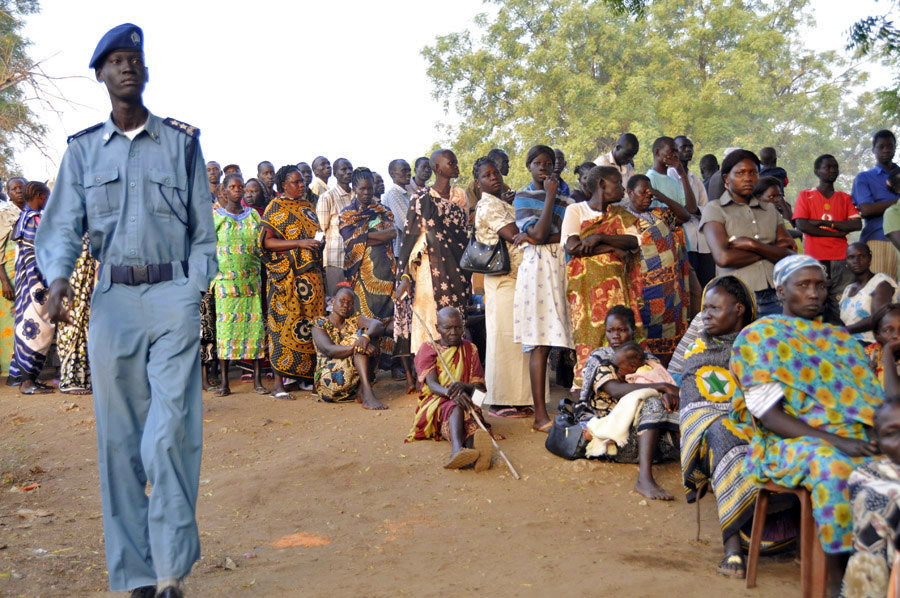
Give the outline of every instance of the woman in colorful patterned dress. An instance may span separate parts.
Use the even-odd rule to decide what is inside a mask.
[[[312,323],[325,313],[325,296],[322,259],[323,242],[317,239],[320,229],[315,211],[305,198],[305,187],[297,166],[289,165],[281,168],[276,175],[276,184],[282,196],[272,199],[263,215],[259,243],[263,250],[261,259],[268,272],[267,298],[268,308],[269,359],[275,376],[272,397],[290,400],[295,398],[284,389],[284,377],[297,379],[301,390],[311,390],[316,362],[316,351],[312,341]]]
[[[591,169],[586,183],[592,197],[587,201],[568,206],[563,222],[560,242],[571,257],[566,268],[568,304],[576,354],[576,363],[573,390],[581,389],[583,369],[592,351],[606,342],[605,321],[609,308],[615,305],[630,306],[638,317],[641,293],[641,273],[638,249],[637,218],[618,204],[624,196],[621,175],[617,169],[605,166]],[[643,329],[639,326],[633,331],[637,341],[643,339]]]
[[[717,569],[719,574],[742,579],[747,571],[741,541],[748,541],[758,489],[756,485],[743,476],[743,462],[749,450],[749,441],[753,431],[739,390],[729,368],[732,345],[740,331],[756,318],[754,295],[738,277],[725,276],[713,280],[706,287],[701,308],[703,329],[685,351],[680,397],[681,461],[685,492],[689,503],[696,502],[711,489],[716,501],[725,554]],[[774,550],[784,547],[792,538],[764,538],[763,550]]]
[[[240,174],[230,173],[224,177],[225,197],[225,206],[215,209],[213,216],[217,237],[218,274],[211,285],[211,291],[215,297],[217,317],[216,326],[217,354],[220,360],[221,380],[216,396],[226,396],[231,394],[228,372],[230,360],[252,360],[254,369],[253,380],[253,391],[259,394],[268,393],[261,380],[260,360],[265,357],[265,329],[262,314],[260,282],[260,265],[258,239],[260,228],[260,218],[254,208],[241,206],[244,187]]]
[[[375,397],[370,380],[378,359],[378,338],[384,334],[385,328],[380,320],[355,314],[356,294],[344,283],[339,283],[333,302],[332,313],[316,319],[312,333],[317,351],[317,363],[314,385],[316,393],[326,402],[338,402],[356,400],[366,409],[380,410],[389,408]]]
[[[11,238],[20,215],[25,206],[24,195],[26,179],[19,177],[13,177],[7,181],[7,193],[10,200],[0,204],[0,271],[0,284],[2,284],[2,297],[0,297],[0,375],[8,375],[14,352],[15,338],[15,268],[16,244]],[[7,378],[7,386],[15,382]]]
[[[431,162],[436,181],[432,186],[420,191],[411,198],[397,270],[400,279],[395,294],[396,300],[394,325],[395,355],[401,356],[415,354],[430,335],[436,339],[437,311],[444,307],[454,307],[464,319],[470,292],[470,276],[458,266],[468,241],[466,229],[468,220],[464,191],[462,195],[462,205],[458,202],[451,181],[460,175],[456,156],[451,150],[441,149],[432,153]],[[419,314],[426,326],[412,316],[412,310]]]
[[[47,284],[38,268],[34,247],[34,240],[40,221],[41,212],[49,196],[49,188],[43,183],[32,181],[27,184],[25,193],[26,205],[17,223],[12,239],[17,245],[16,270],[16,315],[14,359],[10,367],[10,378],[21,380],[21,392],[26,395],[52,393],[54,388],[37,381],[53,341],[56,328],[49,318],[47,307]]]
[[[393,291],[396,278],[396,264],[393,253],[393,240],[396,235],[392,213],[379,201],[375,200],[374,191],[375,183],[373,173],[367,169],[357,168],[351,176],[351,186],[355,194],[354,200],[340,213],[340,234],[344,242],[345,251],[344,264],[344,276],[358,297],[360,312],[366,318],[377,319],[389,327],[394,317],[394,302]],[[394,346],[393,336],[384,336],[378,341],[385,369],[389,369]]]
[[[88,351],[88,334],[91,301],[95,283],[96,263],[90,252],[89,234],[84,234],[81,254],[76,261],[69,283],[73,298],[68,309],[72,324],[60,324],[57,330],[57,349],[60,359],[60,370],[59,387],[60,391],[67,394],[82,395],[90,394],[92,389]]]
[[[664,365],[668,363],[690,320],[689,270],[684,233],[682,224],[690,220],[690,216],[684,207],[652,187],[650,179],[644,175],[634,175],[629,179],[627,196],[621,206],[637,218],[636,226],[640,236],[642,291],[643,303],[640,314],[646,338],[642,344],[652,353],[658,356]],[[654,199],[664,204],[668,208],[650,207]]]
[[[819,316],[828,295],[824,267],[807,255],[793,255],[782,259],[774,267],[774,283],[783,305],[783,314],[761,318],[744,329],[734,343],[731,360],[732,372],[744,396],[746,410],[758,420],[743,467],[745,476],[753,483],[773,482],[789,487],[803,486],[810,491],[818,535],[825,552],[832,595],[838,595],[845,565],[852,547],[851,513],[847,482],[852,471],[878,453],[878,447],[868,437],[868,429],[873,425],[875,410],[883,403],[883,392],[868,367],[860,344],[844,329],[824,323]]]

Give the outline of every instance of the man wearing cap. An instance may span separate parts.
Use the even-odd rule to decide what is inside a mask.
[[[68,279],[81,249],[83,232],[89,232],[92,255],[102,264],[93,297],[89,334],[89,356],[92,368],[107,565],[111,591],[132,591],[132,597],[182,598],[182,581],[201,554],[195,516],[202,443],[202,414],[199,353],[199,300],[218,270],[215,255],[216,240],[197,129],[173,119],[164,120],[148,112],[141,99],[148,76],[144,62],[142,30],[133,24],[123,24],[109,31],[100,41],[89,64],[98,79],[106,85],[113,109],[109,120],[72,135],[36,237],[36,253],[40,269],[50,282],[49,313],[56,322],[70,321],[63,299],[69,292]],[[149,498],[145,494],[148,480],[152,488]]]

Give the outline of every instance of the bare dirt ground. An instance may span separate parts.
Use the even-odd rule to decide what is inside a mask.
[[[204,451],[198,510],[203,556],[188,579],[187,596],[387,597],[392,596],[648,596],[652,595],[781,597],[799,594],[799,570],[791,555],[762,559],[757,589],[715,574],[722,552],[713,499],[701,502],[701,540],[696,542],[696,508],[683,500],[678,463],[656,466],[659,482],[679,499],[670,503],[646,501],[632,490],[637,466],[560,459],[545,451],[543,434],[531,432],[529,420],[490,420],[507,439],[500,444],[523,476],[517,482],[498,461],[489,472],[447,471],[441,467],[450,452],[448,443],[423,442],[404,444],[416,401],[382,373],[375,390],[391,407],[385,412],[367,412],[355,404],[337,405],[311,402],[309,393],[295,393],[299,400],[288,402],[252,394],[249,383],[234,382],[232,396],[223,399],[204,393]],[[62,596],[123,596],[107,592],[92,397],[58,394],[28,397],[0,385],[0,595],[31,597]],[[38,489],[18,490],[37,483]]]

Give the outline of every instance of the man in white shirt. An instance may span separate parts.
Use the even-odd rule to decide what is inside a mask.
[[[610,166],[618,169],[622,177],[622,182],[623,186],[627,186],[628,181],[634,173],[634,165],[633,160],[639,150],[639,142],[636,136],[630,133],[624,133],[619,138],[613,150],[596,158],[594,163],[599,166]]]

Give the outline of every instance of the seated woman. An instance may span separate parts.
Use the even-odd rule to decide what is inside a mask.
[[[732,275],[712,280],[706,287],[701,310],[703,326],[698,335],[685,351],[681,389],[681,460],[684,486],[689,504],[698,501],[710,488],[715,496],[725,555],[717,569],[719,574],[742,579],[747,571],[742,549],[742,532],[749,535],[758,487],[742,476],[742,464],[748,452],[752,429],[745,410],[736,411],[743,403],[743,398],[729,369],[732,346],[740,330],[754,320],[756,308],[752,292],[741,280]],[[788,540],[764,539],[763,550],[774,550],[783,547]]]
[[[853,523],[853,554],[849,560],[843,580],[842,596],[846,598],[858,598],[887,595],[891,568],[897,549],[898,530],[900,530],[900,405],[895,394],[893,400],[884,404],[876,411],[874,427],[877,445],[884,456],[860,466],[849,476],[849,492],[851,500]],[[893,348],[900,347],[897,343]]]
[[[646,399],[641,407],[636,425],[632,427],[627,443],[612,458],[615,462],[630,463],[640,462],[640,469],[635,490],[650,499],[673,500],[673,496],[656,484],[652,474],[652,462],[658,456],[663,459],[677,459],[679,452],[678,432],[679,428],[678,401],[679,391],[677,387],[667,383],[629,383],[620,381],[612,361],[615,349],[633,339],[636,323],[633,310],[619,304],[609,309],[605,319],[605,333],[608,346],[599,347],[589,355],[583,371],[584,380],[580,401],[587,404],[582,425],[586,426],[589,418],[607,416],[620,399],[632,391],[650,387],[660,393],[659,397]],[[646,352],[643,359],[648,362],[658,360]]]
[[[855,276],[855,280],[845,288],[840,298],[840,317],[849,332],[855,335],[858,341],[868,344],[875,342],[874,329],[875,315],[888,304],[900,301],[900,288],[892,278],[883,273],[873,274],[870,267],[872,259],[872,252],[866,243],[858,242],[848,245],[846,252],[846,267]]]
[[[783,306],[783,314],[763,318],[746,327],[736,339],[731,355],[731,370],[745,398],[745,404],[734,409],[741,418],[746,410],[759,420],[750,441],[750,451],[743,463],[744,474],[751,483],[760,484],[769,481],[788,487],[802,486],[810,491],[814,517],[826,556],[831,593],[838,595],[852,539],[850,504],[847,481],[853,469],[878,453],[878,448],[867,436],[867,428],[872,426],[876,409],[882,402],[883,393],[875,377],[867,367],[862,348],[846,330],[822,322],[819,316],[826,299],[827,289],[824,269],[813,258],[803,255],[793,255],[779,261],[774,270],[774,283]]]
[[[332,312],[315,320],[311,335],[317,349],[317,362],[314,378],[314,390],[325,402],[340,402],[354,399],[366,409],[380,410],[389,408],[375,397],[370,381],[378,361],[379,352],[376,339],[384,334],[385,330],[380,320],[364,317],[353,312],[357,296],[345,283],[340,283],[334,298]]]
[[[488,433],[481,429],[474,417],[478,417],[484,423],[481,410],[470,402],[475,390],[485,391],[483,370],[475,346],[463,338],[464,324],[458,310],[453,307],[444,307],[437,314],[437,329],[440,336],[440,344],[424,343],[416,355],[415,366],[422,388],[413,426],[405,442],[428,439],[440,440],[449,439],[451,443],[451,457],[444,467],[448,469],[459,469],[474,463],[476,472],[490,468],[492,454],[492,444]]]

